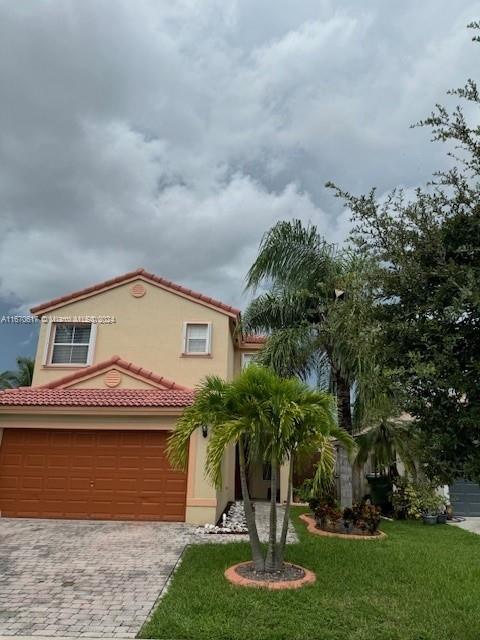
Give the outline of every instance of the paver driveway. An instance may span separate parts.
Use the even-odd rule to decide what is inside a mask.
[[[0,519],[0,635],[21,635],[82,637],[134,637],[147,617],[186,545],[191,541],[193,527],[180,524],[138,522],[134,523],[12,519]]]

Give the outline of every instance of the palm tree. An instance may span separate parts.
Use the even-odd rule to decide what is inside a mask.
[[[418,437],[418,433],[413,427],[412,418],[406,414],[394,409],[394,407],[390,407],[388,411],[379,412],[356,438],[358,449],[355,461],[360,465],[365,465],[368,460],[372,460],[374,472],[379,475],[387,475],[391,480],[399,476],[397,465],[398,459],[403,465],[406,473],[413,477],[417,477]]]
[[[215,376],[208,376],[197,390],[194,404],[185,410],[169,440],[168,453],[173,466],[187,470],[189,439],[196,429],[208,424],[210,431],[210,438],[207,448],[206,473],[217,488],[222,484],[221,468],[225,452],[230,447],[238,444],[241,487],[253,561],[256,571],[282,570],[288,528],[291,497],[291,483],[295,458],[301,455],[322,451],[316,470],[315,481],[319,486],[332,481],[334,470],[333,438],[339,439],[350,451],[355,446],[351,436],[336,425],[333,398],[326,392],[311,389],[296,378],[282,378],[267,368],[252,364],[231,382],[226,382]],[[271,498],[268,545],[266,555],[262,552],[247,483],[247,463],[260,461],[271,465]],[[276,499],[278,479],[276,470],[289,459],[289,478],[288,493],[280,537],[277,542],[277,518]]]
[[[32,385],[34,366],[34,360],[26,357],[18,357],[16,361],[17,363],[17,371],[6,371],[0,374],[0,389],[4,389],[28,386]]]
[[[340,425],[351,433],[355,422],[361,424],[375,399],[375,385],[371,384],[377,369],[374,348],[377,332],[373,318],[373,292],[369,289],[367,276],[374,266],[365,255],[348,251],[339,252],[324,240],[314,225],[303,226],[300,220],[279,222],[264,235],[260,246],[259,253],[247,276],[247,289],[255,290],[261,285],[267,286],[269,290],[252,301],[243,318],[243,331],[256,333],[267,332],[270,336],[259,358],[260,362],[274,369],[281,376],[297,375],[306,380],[312,372],[319,374],[322,382],[336,395]],[[355,391],[353,409],[351,405],[352,387]]]

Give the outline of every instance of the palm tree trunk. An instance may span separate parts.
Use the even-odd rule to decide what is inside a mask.
[[[278,471],[276,458],[272,454],[271,467],[271,492],[269,537],[265,565],[265,571],[274,571],[276,568],[277,522],[277,509],[276,504],[277,482],[277,477]]]
[[[350,393],[350,384],[337,372],[335,373],[336,383],[336,391],[338,414],[339,426],[345,429],[348,433],[352,433],[353,429]],[[342,508],[352,506],[353,498],[353,469],[344,450],[340,447],[339,455],[340,463],[338,471],[340,480],[339,495],[340,504]]]
[[[281,570],[283,566],[284,556],[289,523],[289,515],[291,502],[292,488],[294,465],[294,458],[293,453],[290,455],[287,495],[287,496],[280,540],[277,550],[276,565],[276,570]]]
[[[263,556],[259,538],[255,519],[255,515],[253,511],[248,489],[245,456],[245,451],[243,438],[241,436],[238,443],[239,457],[240,478],[245,515],[254,566],[256,571],[265,571],[265,562]]]
[[[352,425],[352,418],[350,394],[350,386],[346,380],[337,374],[336,377],[337,403],[339,415],[339,425],[345,429],[348,433],[352,433],[353,428]]]

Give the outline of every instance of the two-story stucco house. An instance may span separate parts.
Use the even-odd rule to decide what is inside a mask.
[[[16,517],[117,519],[185,521],[193,523],[216,522],[228,502],[240,496],[234,448],[225,455],[222,490],[215,490],[204,477],[205,454],[209,436],[207,428],[194,434],[190,443],[188,473],[171,469],[165,451],[167,438],[183,409],[193,401],[195,387],[207,374],[216,374],[227,380],[235,376],[260,347],[261,338],[240,338],[236,329],[240,315],[239,310],[140,269],[53,300],[31,309],[41,322],[32,387],[0,392],[0,515]],[[254,499],[268,498],[268,470],[258,465],[250,471],[250,486]],[[281,470],[281,498],[286,491],[285,471]]]

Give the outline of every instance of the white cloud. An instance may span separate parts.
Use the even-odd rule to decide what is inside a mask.
[[[443,99],[445,90],[475,73],[478,58],[464,25],[479,13],[480,2],[427,0],[421,7],[413,0],[393,6],[377,0],[363,3],[303,0],[293,4],[267,0],[183,0],[169,4],[146,0],[75,0],[15,3],[0,0],[0,212],[0,298],[14,294],[22,304],[30,304],[141,266],[235,304],[242,302],[243,278],[264,231],[277,220],[294,216],[315,222],[329,240],[340,242],[349,228],[348,216],[322,187],[331,178],[347,188],[364,191],[374,184],[382,191],[401,184],[409,188],[425,181],[443,160],[439,149],[429,144],[427,134],[407,128]]]

